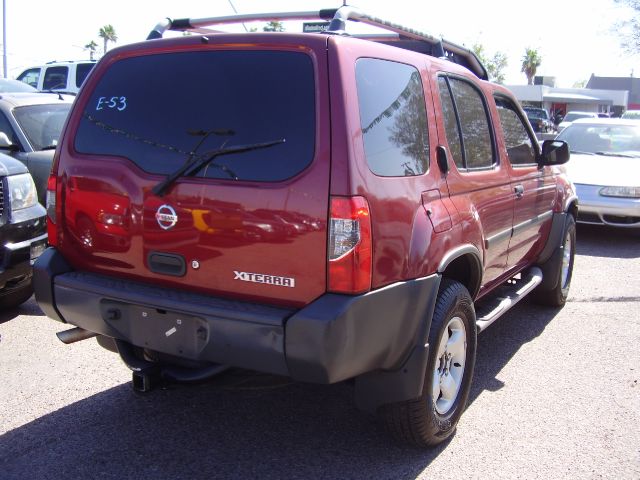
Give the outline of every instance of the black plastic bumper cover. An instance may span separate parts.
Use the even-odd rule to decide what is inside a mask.
[[[73,271],[55,248],[49,248],[38,260],[34,268],[34,287],[38,304],[48,316],[100,334],[126,341],[132,344],[195,360],[212,362],[289,376],[297,380],[318,383],[332,383],[373,372],[399,369],[417,349],[422,360],[426,353],[425,343],[440,279],[437,275],[395,284],[360,296],[326,294],[304,308],[297,310],[234,301],[185,292],[178,292],[157,287],[93,274]]]

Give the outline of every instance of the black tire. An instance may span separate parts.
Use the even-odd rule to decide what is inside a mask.
[[[28,300],[33,293],[33,289],[31,283],[28,284],[9,293],[4,294],[0,299],[0,309],[12,309],[17,307]]]
[[[568,297],[572,276],[574,262],[576,243],[576,223],[574,217],[569,214],[566,218],[565,227],[560,251],[549,261],[553,262],[548,271],[554,271],[553,278],[544,278],[543,281],[534,292],[533,298],[537,304],[555,307],[563,307]]]
[[[439,291],[429,335],[429,355],[422,394],[418,399],[384,405],[378,410],[378,414],[388,431],[399,441],[422,447],[434,446],[444,441],[452,435],[467,403],[475,362],[477,338],[475,310],[469,293],[465,287],[458,282],[443,278]],[[460,328],[464,328],[464,362],[460,364],[459,353],[450,358],[451,353],[446,348],[442,354],[441,343],[453,339],[460,334]],[[442,379],[460,374],[455,394],[447,399],[442,395]],[[434,381],[438,375],[440,379],[436,387]],[[455,342],[460,347],[462,342]],[[434,398],[437,392],[439,398]]]

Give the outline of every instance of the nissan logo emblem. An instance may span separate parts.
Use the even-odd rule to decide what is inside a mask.
[[[178,217],[174,209],[170,206],[165,204],[159,207],[155,215],[155,217],[159,225],[162,229],[167,230],[175,226],[178,220]]]

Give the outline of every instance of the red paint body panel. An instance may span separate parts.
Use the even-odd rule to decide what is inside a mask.
[[[372,227],[372,288],[436,273],[441,259],[462,244],[477,247],[483,267],[481,295],[535,260],[544,245],[550,229],[550,218],[512,235],[513,226],[550,211],[560,211],[562,200],[556,189],[557,176],[549,167],[514,169],[509,164],[499,129],[494,131],[496,167],[485,171],[460,172],[452,164],[448,173],[441,172],[436,161],[436,147],[446,144],[436,77],[445,71],[469,79],[483,92],[494,127],[499,123],[492,97],[494,91],[509,92],[476,79],[464,68],[420,54],[362,40],[323,35],[245,35],[223,34],[206,44],[190,37],[122,47],[105,58],[92,72],[69,120],[54,167],[58,177],[59,249],[74,268],[180,289],[264,303],[299,306],[307,304],[327,291],[327,223],[330,196],[362,195],[369,204]],[[113,63],[132,56],[208,49],[219,50],[279,50],[304,52],[312,59],[315,73],[316,139],[314,160],[306,170],[285,181],[269,183],[182,178],[161,198],[150,192],[164,177],[143,172],[125,158],[85,155],[75,152],[72,141],[91,90]],[[359,115],[355,68],[358,58],[374,58],[404,63],[418,70],[424,91],[428,130],[430,166],[425,174],[408,177],[384,177],[374,174],[367,164]],[[147,260],[151,252],[166,252],[183,257],[187,269],[184,277],[152,272]],[[239,281],[237,271],[295,279],[295,288]],[[174,207],[178,220],[174,227],[165,231],[155,218],[159,208],[165,204]],[[516,199],[513,186],[522,184],[526,194]],[[78,184],[93,185],[88,192]]]
[[[293,178],[280,182],[269,183],[195,178],[182,178],[162,197],[155,196],[150,190],[165,177],[145,173],[125,158],[84,155],[73,150],[73,141],[65,141],[57,164],[60,218],[63,226],[59,248],[73,268],[202,293],[226,296],[273,304],[305,305],[326,291],[327,216],[329,189],[329,134],[328,83],[326,66],[326,38],[308,36],[304,45],[292,45],[285,40],[279,45],[269,44],[270,49],[303,51],[312,58],[315,69],[316,111],[316,152],[311,165]],[[122,49],[109,60],[101,64],[86,85],[65,134],[66,138],[72,138],[78,126],[83,106],[97,79],[112,62],[126,58],[130,54],[157,53],[156,42],[149,42],[141,52],[132,47]],[[152,272],[147,260],[150,252],[164,252],[181,256],[186,263],[186,274],[180,278]],[[245,272],[295,279],[295,289],[270,284],[239,281],[235,272]],[[97,220],[99,210],[121,212],[126,220],[116,233],[109,233]],[[155,217],[159,207],[166,204],[174,208],[178,218],[177,224],[169,230],[162,229]],[[258,41],[255,45],[235,44],[235,36],[229,36],[223,44],[197,45],[197,49],[263,48]],[[193,47],[194,41],[162,41],[160,51],[167,52]],[[73,187],[77,183],[92,184],[91,192]],[[92,240],[83,231],[95,230]],[[79,226],[78,218],[84,219]]]

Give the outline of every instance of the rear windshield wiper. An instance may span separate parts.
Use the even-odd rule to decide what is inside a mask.
[[[50,150],[55,150],[57,147],[58,146],[54,144],[50,144],[52,145],[45,146],[40,149],[41,151]]]
[[[163,196],[167,189],[179,178],[183,176],[191,176],[196,174],[205,166],[220,156],[257,150],[271,147],[280,144],[285,143],[285,138],[268,142],[245,145],[226,147],[211,151],[206,154],[201,156],[196,160],[185,164],[178,169],[152,188],[152,193],[158,196]]]

